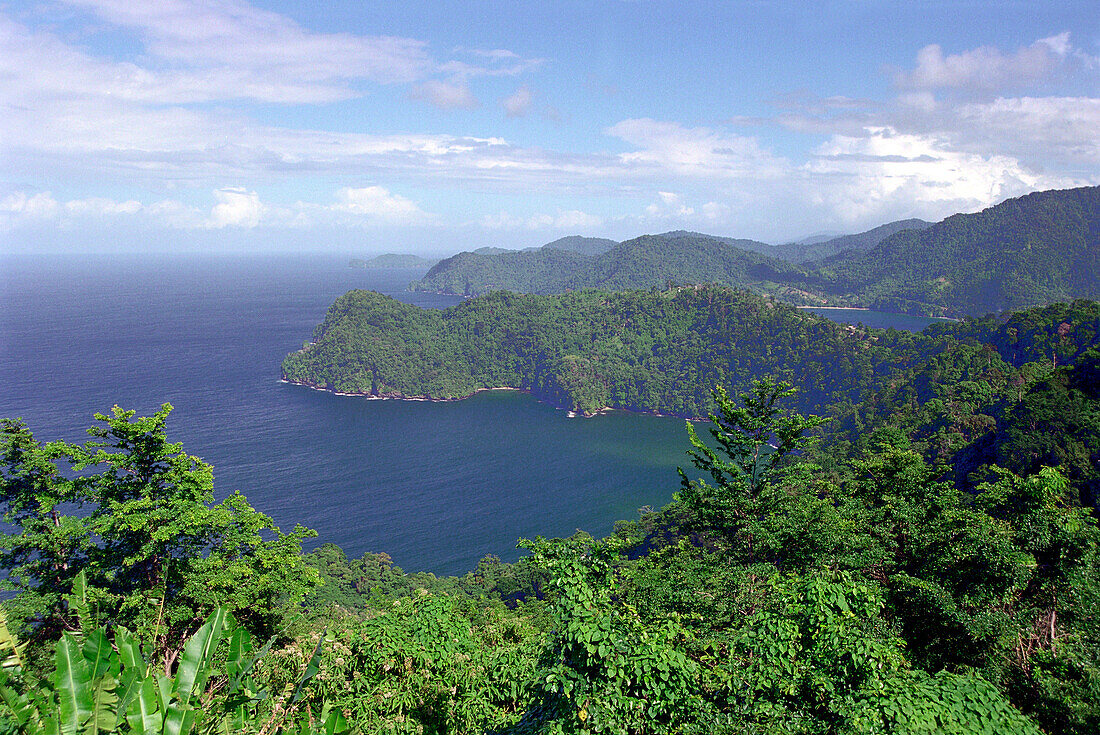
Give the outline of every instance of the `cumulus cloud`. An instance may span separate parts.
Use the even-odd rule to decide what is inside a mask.
[[[164,199],[146,204],[136,200],[116,201],[108,198],[92,197],[59,202],[48,191],[29,195],[21,191],[12,192],[0,199],[0,228],[7,230],[49,222],[66,228],[83,221],[108,218],[126,219],[135,226],[186,230],[271,227],[299,228],[320,225],[344,227],[391,225],[430,224],[435,218],[409,199],[393,193],[380,186],[339,188],[330,202],[298,202],[288,206],[274,206],[263,201],[258,193],[241,187],[222,187],[211,192],[214,203],[209,209],[171,199]]]
[[[0,213],[13,220],[20,219],[43,220],[55,217],[61,208],[50,192],[39,192],[29,196],[24,192],[20,191],[11,193],[0,200]]]
[[[207,226],[213,228],[236,227],[253,228],[259,225],[267,211],[267,207],[260,199],[257,193],[240,188],[230,188],[215,190],[213,194],[218,203],[212,208],[210,217]]]
[[[661,218],[676,217],[686,217],[695,214],[694,208],[688,206],[683,203],[679,194],[673,192],[661,191],[657,191],[658,201],[646,207],[646,212],[649,216]]]
[[[525,85],[519,88],[511,95],[503,99],[501,104],[505,110],[507,116],[511,118],[526,116],[530,110],[533,100],[533,94],[529,87]]]
[[[897,72],[894,82],[901,88],[924,89],[946,88],[980,90],[986,91],[1025,86],[1050,76],[1071,56],[1072,48],[1069,39],[1069,32],[1039,40],[1010,54],[1006,54],[994,47],[984,46],[945,56],[941,46],[934,44],[926,46],[918,52],[916,67],[910,71]]]
[[[346,224],[414,224],[428,222],[432,218],[410,199],[392,193],[380,186],[369,186],[357,188],[344,187],[336,193],[336,200],[333,204],[317,205],[298,202],[297,208],[312,220]]]
[[[66,214],[77,216],[106,217],[110,216],[133,215],[143,210],[141,203],[133,199],[121,202],[106,198],[98,197],[91,198],[67,201],[64,206]]]
[[[1066,179],[1040,174],[1025,167],[1014,157],[999,155],[986,156],[953,149],[948,142],[934,137],[902,133],[890,128],[871,128],[861,137],[837,135],[818,147],[815,157],[801,168],[808,176],[807,198],[816,206],[823,206],[835,215],[839,222],[847,224],[872,222],[889,212],[894,219],[900,216],[942,217],[957,211],[973,211],[1007,198],[1040,188],[1054,188],[1071,184]]]
[[[1032,160],[1035,166],[1053,160],[1063,165],[1100,164],[1100,98],[1076,97],[1025,97],[1021,98],[998,98],[989,102],[960,105],[954,112],[959,126],[973,132],[969,137],[984,141],[986,148],[1005,151]]]

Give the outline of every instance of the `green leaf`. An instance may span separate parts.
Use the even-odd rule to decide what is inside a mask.
[[[71,609],[76,612],[82,630],[95,629],[95,621],[91,618],[87,596],[87,585],[85,572],[82,570],[73,581],[72,594],[65,596],[65,599]]]
[[[119,661],[104,630],[100,628],[86,633],[82,649],[83,658],[91,665],[90,677],[92,681],[104,676],[113,669],[113,673],[117,674],[119,670]]]
[[[80,647],[73,636],[67,633],[57,643],[55,662],[54,683],[59,699],[60,730],[65,735],[76,735],[79,729],[92,713],[93,701],[89,668],[81,654]]]
[[[304,689],[306,685],[319,671],[319,665],[322,654],[322,650],[325,640],[325,636],[321,636],[313,654],[295,688],[290,704],[292,706],[298,702],[304,694]]]
[[[102,733],[113,732],[118,722],[117,711],[117,706],[119,699],[116,694],[117,682],[114,678],[108,675],[103,677],[96,682],[93,694],[93,712],[83,732],[89,735],[98,735]]]
[[[9,669],[21,666],[22,662],[21,654],[26,645],[25,643],[20,645],[14,635],[10,633],[6,621],[6,617],[3,610],[0,608],[0,653],[3,657],[0,661],[3,669]]]
[[[141,679],[147,675],[147,666],[144,660],[140,646],[135,636],[123,627],[116,628],[115,642],[122,665],[125,670],[134,670]]]
[[[147,678],[142,681],[137,694],[130,706],[126,718],[127,723],[132,730],[140,735],[160,735],[163,716],[158,709],[157,685],[152,678]]]
[[[163,731],[164,735],[190,735],[194,724],[196,713],[189,705],[180,703],[172,703],[168,709],[164,721]]]
[[[226,607],[217,607],[200,628],[186,643],[177,669],[174,693],[179,701],[186,704],[192,697],[203,689],[206,681],[212,672],[212,655],[221,640],[229,619]]]

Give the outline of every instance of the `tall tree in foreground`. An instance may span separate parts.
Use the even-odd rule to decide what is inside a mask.
[[[0,567],[8,574],[3,587],[19,593],[8,605],[23,635],[47,641],[79,626],[68,593],[80,573],[84,572],[83,600],[104,623],[125,625],[153,646],[167,672],[189,638],[216,607],[224,606],[255,634],[271,635],[285,606],[296,603],[316,581],[316,572],[301,561],[301,541],[314,533],[301,527],[283,535],[270,518],[252,508],[238,492],[215,504],[212,467],[167,440],[164,426],[172,407],[166,403],[154,416],[134,418],[135,412],[115,407],[111,416],[96,414],[97,424],[88,430],[93,438],[84,444],[37,441],[22,421],[4,419],[0,425],[0,509],[13,530],[0,536]]]
[[[725,536],[733,551],[738,549],[744,554],[743,561],[752,563],[762,550],[756,548],[761,529],[756,528],[763,517],[776,515],[776,503],[787,504],[791,496],[778,490],[782,460],[815,444],[817,439],[808,433],[827,422],[826,418],[799,414],[782,405],[783,400],[792,396],[798,391],[788,383],[768,377],[753,382],[751,390],[742,394],[739,402],[732,400],[721,385],[712,392],[717,411],[710,414],[713,447],[699,437],[692,423],[687,421],[687,431],[692,447],[689,451],[693,464],[711,477],[692,480],[680,469],[681,487],[677,499],[700,519],[708,531]]]

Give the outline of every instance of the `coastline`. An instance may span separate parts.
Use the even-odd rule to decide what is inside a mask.
[[[798,309],[811,309],[834,310],[851,310],[870,311],[870,307],[830,306],[821,306],[801,305],[794,307]]]
[[[530,395],[540,402],[567,413],[567,418],[592,418],[615,411],[623,411],[628,413],[665,418],[679,418],[691,421],[706,421],[708,417],[703,417],[664,413],[650,410],[642,410],[611,406],[605,406],[592,413],[579,412],[537,396],[527,389],[504,386],[479,388],[464,396],[447,398],[424,396],[408,396],[398,393],[374,396],[368,393],[339,391],[303,381],[291,380],[282,375],[278,382],[306,387],[310,389],[343,397],[357,397],[369,400],[394,400],[418,402],[434,402],[439,403],[461,401],[483,392],[498,391],[512,391]]]

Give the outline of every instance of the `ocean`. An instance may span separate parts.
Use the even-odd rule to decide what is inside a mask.
[[[280,360],[308,340],[333,299],[352,288],[370,288],[422,306],[443,308],[459,298],[403,291],[423,271],[349,269],[346,256],[0,256],[0,417],[22,417],[40,440],[84,441],[94,414],[118,405],[147,416],[169,401],[168,437],[214,466],[217,497],[238,490],[286,531],[300,523],[319,532],[308,546],[333,541],[351,556],[384,550],[404,569],[446,575],[465,573],[488,553],[514,561],[518,537],[569,535],[579,529],[604,536],[618,519],[636,518],[639,507],[666,505],[679,485],[675,467],[687,464],[684,420],[613,412],[590,419],[576,418],[519,392],[489,391],[460,402],[381,401],[338,396],[280,382]]]

